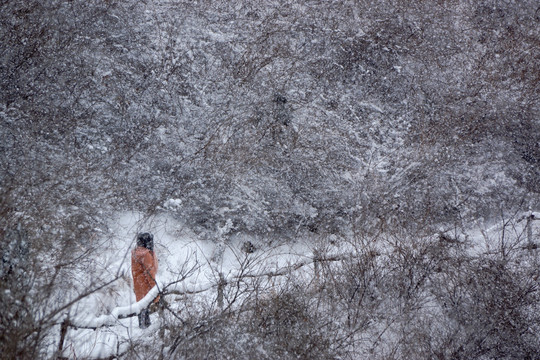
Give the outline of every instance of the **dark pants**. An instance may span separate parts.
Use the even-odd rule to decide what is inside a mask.
[[[138,315],[139,327],[144,329],[151,325],[151,323],[149,314],[149,310],[148,308],[143,310]]]

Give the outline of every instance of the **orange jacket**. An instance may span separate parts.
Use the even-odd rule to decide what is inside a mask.
[[[158,261],[155,252],[143,247],[136,247],[132,252],[132,273],[134,285],[134,290],[136,297],[136,301],[139,301],[156,285],[155,278],[158,268]],[[158,298],[154,301],[157,302]]]

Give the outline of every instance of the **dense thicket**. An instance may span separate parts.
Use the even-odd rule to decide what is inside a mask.
[[[85,265],[80,259],[97,250],[89,239],[99,238],[111,213],[128,209],[146,212],[169,211],[183,219],[204,239],[213,239],[228,220],[234,225],[228,236],[252,236],[262,243],[308,236],[349,238],[403,232],[419,235],[451,229],[462,236],[472,224],[507,217],[540,204],[540,10],[535,0],[507,1],[267,1],[9,1],[0,3],[0,202],[0,236],[15,249],[24,241],[24,255],[36,260],[28,273],[48,275],[27,285],[36,292],[34,303],[46,308],[48,289],[69,285],[69,277],[57,275]],[[26,308],[17,291],[8,294],[5,280],[0,290],[3,303],[14,309]],[[28,348],[31,341],[39,352],[40,334],[33,332],[16,351]],[[488,304],[477,312],[473,289],[464,289],[476,314],[490,314]],[[22,325],[32,315],[14,310],[12,320]],[[483,260],[476,259],[465,274],[487,267]],[[457,289],[473,280],[464,277],[453,280]],[[455,310],[457,330],[460,326],[464,308]],[[490,274],[476,287],[490,289]],[[12,261],[14,251],[4,252],[4,262]],[[447,334],[450,346],[460,340]],[[468,349],[456,347],[454,357]]]

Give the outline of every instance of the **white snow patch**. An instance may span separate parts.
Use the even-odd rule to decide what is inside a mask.
[[[181,207],[182,203],[181,199],[169,199],[164,203],[163,207],[166,209],[172,210],[176,210]]]

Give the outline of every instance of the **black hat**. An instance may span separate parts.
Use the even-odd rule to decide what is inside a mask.
[[[137,246],[142,247],[144,247],[152,251],[153,251],[154,246],[153,239],[153,235],[150,233],[139,233],[137,236]]]

